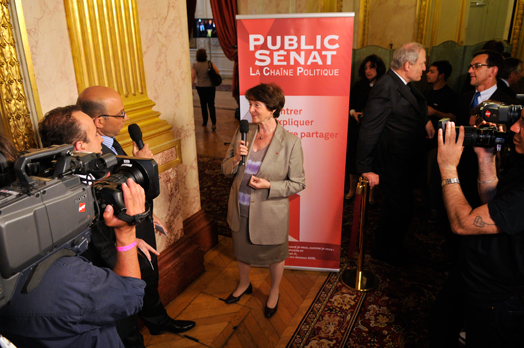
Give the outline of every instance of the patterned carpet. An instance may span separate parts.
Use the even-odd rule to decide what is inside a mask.
[[[378,261],[366,255],[364,268],[377,276],[379,280],[378,288],[367,293],[362,293],[352,290],[343,284],[340,279],[341,273],[331,273],[309,309],[288,345],[289,348],[352,347],[428,347],[427,336],[427,320],[436,295],[448,274],[438,270],[438,264],[450,254],[443,234],[444,226],[428,224],[421,200],[418,194],[413,214],[414,218],[406,237],[406,249],[409,255],[409,261],[404,267],[394,267]],[[226,220],[227,201],[231,180],[222,175],[220,169],[221,159],[198,155],[202,208],[217,221],[220,234],[230,236]],[[341,270],[354,267],[356,260],[347,256],[354,200],[346,200],[344,206],[341,266]],[[379,203],[368,207],[368,234],[366,241],[366,251],[372,242],[374,230],[379,212]]]
[[[208,216],[216,221],[218,226],[218,233],[222,235],[231,237],[231,232],[227,223],[227,205],[229,192],[232,182],[232,178],[228,178],[221,173],[221,165],[222,159],[215,157],[198,155],[198,164],[199,180],[201,195],[201,203],[202,209],[206,212]]]

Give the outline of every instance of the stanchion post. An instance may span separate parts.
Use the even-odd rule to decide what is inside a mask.
[[[378,285],[378,278],[374,273],[364,270],[364,263],[365,249],[364,245],[367,226],[367,207],[369,188],[369,184],[367,179],[363,177],[360,177],[357,189],[357,194],[361,196],[361,202],[359,234],[359,252],[357,260],[357,268],[345,269],[341,276],[342,282],[347,286],[358,291],[369,291],[375,289]]]

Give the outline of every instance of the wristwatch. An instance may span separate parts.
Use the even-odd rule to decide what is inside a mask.
[[[441,185],[443,187],[448,184],[460,184],[460,182],[458,178],[449,178],[451,179],[446,179],[442,180]]]

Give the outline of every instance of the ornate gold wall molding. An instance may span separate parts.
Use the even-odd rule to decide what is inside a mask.
[[[359,10],[359,14],[358,31],[359,31],[358,38],[357,48],[361,48],[368,45],[369,20],[370,14],[370,0],[360,0]]]
[[[433,11],[431,8],[431,3],[428,4],[428,17],[429,17],[431,13],[433,14],[431,20],[431,30],[430,35],[429,42],[423,43],[429,48],[435,46],[437,34],[438,32],[441,14],[441,0],[435,0]]]
[[[136,123],[141,127],[144,141],[149,143],[154,154],[176,146],[172,126],[166,121],[159,119],[160,113],[152,110],[155,103],[148,98],[145,77],[140,33],[136,0],[64,0],[78,88],[79,92],[88,86],[99,85],[107,86],[116,90],[121,94],[126,111],[130,118],[129,123]],[[127,152],[130,148],[132,142],[125,127],[117,138]]]
[[[10,0],[0,0],[1,19],[0,30],[0,100],[3,125],[6,135],[15,145],[18,150],[25,150],[31,148],[36,147],[36,140],[31,121],[25,93],[23,83],[22,75],[16,49],[9,9]]]
[[[512,33],[510,43],[512,45],[512,49],[511,56],[516,57],[521,56],[522,34],[522,27],[524,15],[524,0],[517,0],[515,7],[514,19],[512,25]]]
[[[417,12],[416,22],[416,26],[415,30],[414,41],[419,42],[417,43],[425,44],[426,36],[426,32],[428,12],[428,0],[418,0],[417,3],[416,14]]]

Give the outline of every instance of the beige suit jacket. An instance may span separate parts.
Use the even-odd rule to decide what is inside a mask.
[[[288,132],[278,124],[275,133],[256,176],[268,180],[271,184],[270,189],[260,189],[253,192],[250,199],[249,220],[249,233],[251,242],[260,245],[271,245],[284,243],[288,237],[289,217],[289,202],[288,197],[303,190],[305,186],[305,176],[303,166],[303,153],[300,138]],[[237,128],[222,165],[222,171],[227,176],[235,176],[230,192],[228,207],[228,224],[233,231],[238,231],[240,227],[240,210],[238,200],[239,187],[245,170],[245,166],[235,165],[233,158],[241,135]],[[249,152],[246,158],[246,164],[258,130],[257,124],[250,124],[247,140],[249,144]]]

